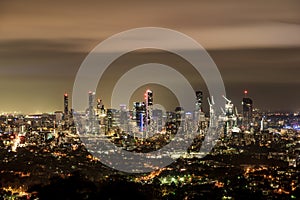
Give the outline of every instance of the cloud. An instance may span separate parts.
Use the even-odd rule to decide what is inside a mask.
[[[7,1],[2,2],[2,13],[0,19],[1,26],[0,33],[2,39],[39,39],[85,38],[97,40],[108,37],[121,31],[137,27],[154,26],[175,29],[193,37],[207,48],[213,49],[220,48],[243,48],[260,47],[265,45],[270,46],[291,46],[299,45],[299,32],[300,16],[299,11],[300,5],[299,1],[295,0],[279,1],[281,0],[269,0],[263,1],[255,0],[247,3],[238,0],[222,1],[190,1],[186,2],[177,0],[157,2],[143,1],[139,1],[135,0],[124,3],[117,1],[83,1],[74,0],[71,5],[68,1],[47,1],[27,0],[25,5],[21,5],[26,2]]]
[[[15,40],[0,40],[0,68],[1,72],[0,77],[11,77],[15,78],[20,76],[25,77],[33,77],[38,78],[52,75],[54,77],[67,77],[72,76],[73,78],[79,66],[80,61],[83,60],[88,51],[84,45],[91,42],[90,40],[76,39],[58,39],[54,40],[46,39],[17,39]]]

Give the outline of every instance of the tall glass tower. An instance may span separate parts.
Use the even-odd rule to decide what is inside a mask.
[[[64,115],[67,116],[68,116],[69,112],[68,103],[68,95],[66,92],[64,95]]]
[[[247,97],[248,91],[246,90],[245,89],[244,94],[245,95],[242,101],[243,113],[242,112],[243,116],[243,126],[247,129],[249,129],[252,121],[253,102],[251,98]]]

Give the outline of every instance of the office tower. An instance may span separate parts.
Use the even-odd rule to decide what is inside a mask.
[[[196,91],[196,111],[202,111],[202,106],[203,96],[203,92],[201,91]]]
[[[68,95],[66,92],[64,95],[64,115],[67,116],[68,116],[69,112],[68,103]]]
[[[137,111],[136,113],[137,102],[133,102],[132,115],[132,120],[136,120],[136,119],[137,113],[136,115]]]
[[[106,132],[109,131],[113,130],[111,129],[116,129],[120,124],[120,111],[119,111],[116,109],[107,109],[106,120]]]
[[[134,102],[134,110],[133,108],[134,112],[135,118],[137,125],[138,127],[139,125],[139,131],[142,132],[144,131],[145,124],[146,118],[146,104],[143,102]]]
[[[106,123],[106,128],[107,126],[106,131],[110,131],[111,127],[112,129],[113,119],[113,110],[111,109],[107,109],[107,113],[106,118],[107,116]]]
[[[155,124],[154,128],[156,129],[153,129],[157,132],[158,132],[162,131],[163,123],[163,114],[162,110],[158,109],[154,109],[152,113],[153,115],[153,120]]]
[[[89,106],[88,104],[89,108],[88,106],[89,110],[93,110],[94,108],[95,96],[95,92],[93,92],[89,91]]]
[[[63,115],[64,115],[62,111],[57,111],[53,114],[55,114],[55,121],[58,122],[62,121],[63,119]]]
[[[149,90],[146,90],[145,94],[146,110],[146,125],[150,125],[152,115],[153,105],[153,93],[152,91],[148,89]]]
[[[249,129],[252,121],[252,114],[253,106],[253,102],[251,98],[247,97],[248,92],[246,89],[244,92],[244,97],[242,101],[243,122],[243,126],[247,129]]]
[[[192,112],[186,112],[184,117],[185,123],[183,124],[183,128],[184,132],[189,133],[191,133],[193,130],[194,126],[193,119],[194,117]]]
[[[176,123],[177,127],[178,127],[184,124],[185,119],[184,116],[185,118],[184,114],[185,112],[183,107],[176,107],[175,109]]]
[[[194,115],[194,126],[197,127],[197,131],[200,132],[200,131],[205,129],[206,125],[205,114],[203,111],[202,107],[203,99],[203,92],[201,91],[197,91],[195,92],[196,96],[196,99]]]
[[[169,123],[176,123],[177,120],[175,112],[170,111],[166,111],[166,122]]]
[[[96,127],[96,120],[94,108],[95,96],[95,92],[91,92],[91,90],[88,94],[88,103],[87,116],[88,124],[88,128],[87,132],[91,133],[95,133]]]
[[[147,91],[146,89],[145,98],[147,107],[150,106],[154,105],[153,104],[153,92],[152,91],[148,89]]]
[[[120,107],[120,126],[121,130],[125,131],[129,131],[129,125],[128,127],[129,121],[129,112],[128,112],[126,104],[121,104]]]

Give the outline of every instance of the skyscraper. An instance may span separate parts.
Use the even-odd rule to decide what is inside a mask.
[[[184,116],[185,118],[184,114],[185,112],[183,107],[176,107],[175,109],[176,123],[177,127],[182,126],[184,123],[185,119]]]
[[[119,126],[120,124],[120,111],[119,111],[116,109],[107,109],[106,122],[106,131],[110,131],[113,128],[115,128]]]
[[[163,124],[163,111],[158,109],[154,109],[152,113],[153,114],[152,118],[153,116],[153,120],[155,123],[155,127],[154,127],[156,132],[160,132],[162,130]]]
[[[145,98],[147,107],[154,105],[153,104],[153,92],[152,91],[148,89],[147,91],[146,89]]]
[[[146,109],[146,125],[149,125],[151,121],[152,114],[153,98],[153,93],[152,91],[148,89],[148,91],[147,89],[145,93]]]
[[[95,124],[96,126],[95,119],[96,121],[95,114],[94,106],[95,100],[95,92],[93,92],[89,91],[88,96],[88,107],[87,112],[88,120],[87,118],[88,122],[88,128],[87,132],[91,133],[95,133],[95,127],[96,129]]]
[[[202,106],[203,96],[203,92],[201,91],[196,91],[196,111],[202,111]]]
[[[201,91],[197,91],[195,92],[196,96],[195,109],[194,114],[194,118],[195,126],[199,127],[197,131],[204,130],[206,126],[205,113],[204,113],[202,108],[203,98],[203,92]]]
[[[140,131],[142,132],[144,131],[144,127],[146,119],[146,106],[144,102],[134,102],[134,110],[135,118],[137,125],[138,126]]]
[[[95,92],[93,92],[89,91],[89,105],[88,106],[90,107],[88,107],[90,111],[94,109],[95,97]]]
[[[244,97],[242,101],[243,110],[242,108],[243,114],[242,112],[243,116],[243,126],[247,129],[251,128],[250,127],[250,126],[252,119],[253,102],[251,98],[247,97],[248,92],[246,89],[244,92]]]
[[[68,116],[69,112],[68,103],[68,95],[66,92],[64,95],[64,115],[67,116]]]

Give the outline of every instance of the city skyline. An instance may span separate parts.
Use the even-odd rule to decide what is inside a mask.
[[[136,93],[133,101],[131,97],[131,100],[128,105],[126,104],[120,104],[119,107],[108,107],[104,104],[102,98],[96,95],[96,93],[91,91],[87,92],[86,98],[88,99],[87,109],[92,105],[94,109],[99,109],[99,101],[102,107],[103,105],[102,109],[114,109],[118,110],[125,106],[129,110],[133,110],[133,104],[137,102],[146,103],[145,96],[145,92],[144,95],[140,92],[145,88],[149,88],[145,86],[139,88]],[[10,112],[4,112],[0,113],[1,114],[28,114],[33,115],[37,114],[61,112],[61,113],[66,114],[70,113],[74,111],[72,106],[71,99],[69,99],[72,95],[66,92],[61,94],[61,104],[59,109],[54,110],[47,112],[20,112],[16,111]],[[197,102],[199,102],[197,94],[200,92],[202,96],[200,102],[201,109],[204,113],[209,114],[210,98],[213,98],[213,96],[208,97],[201,91],[195,91],[195,99],[193,100],[193,104],[196,108],[193,110],[185,110],[187,113],[195,111],[199,109]],[[233,103],[234,108],[236,108],[238,112],[242,113],[244,109],[244,99],[250,99],[252,105],[252,97],[248,95],[249,91],[244,89],[242,97],[241,95],[241,105]],[[181,106],[179,104],[176,99],[173,106],[170,110],[165,108],[170,108],[169,106],[165,107],[162,105],[155,102],[153,104],[155,109],[162,109],[166,111],[172,112]],[[279,112],[281,111],[267,111],[263,109],[256,107],[252,107],[251,110],[256,111],[263,113],[270,113],[268,114]],[[226,106],[226,101],[233,102],[224,95],[222,97],[226,99],[224,106]],[[293,112],[283,111],[280,113],[299,113],[297,112]],[[155,99],[160,99],[159,96],[155,95]],[[176,98],[173,93],[169,96]],[[91,100],[91,94],[93,94],[93,100]],[[149,89],[147,89],[147,91],[152,91]],[[226,107],[222,107],[221,110]],[[185,109],[184,107],[181,108]],[[202,98],[206,97],[208,98]],[[160,91],[163,92],[165,91]],[[63,100],[62,98],[63,95]],[[255,103],[255,98],[254,101]]]
[[[272,111],[289,111],[299,112],[300,94],[296,92],[299,86],[299,70],[300,32],[299,21],[300,17],[298,11],[299,5],[298,1],[288,1],[264,2],[256,1],[246,4],[234,0],[231,5],[224,2],[213,3],[194,1],[188,3],[176,1],[167,1],[156,4],[134,1],[126,5],[115,2],[87,2],[73,1],[71,5],[64,1],[59,3],[51,2],[40,2],[31,0],[26,2],[26,8],[14,2],[6,1],[1,2],[0,27],[0,81],[2,94],[0,101],[1,106],[0,112],[49,112],[62,109],[60,95],[65,91],[71,94],[75,75],[86,55],[100,42],[113,35],[132,28],[151,26],[170,28],[184,33],[203,45],[219,68],[225,84],[227,94],[235,104],[240,106],[242,90],[248,89],[251,97],[255,99],[255,107]],[[129,65],[133,62],[125,60],[120,64]],[[176,65],[171,60],[166,62],[171,66]],[[198,89],[205,89],[205,85],[199,84]],[[106,96],[102,92],[98,87],[99,96]],[[160,55],[155,60],[160,60],[166,55]],[[110,87],[111,83],[107,81],[106,85]],[[116,11],[112,16],[110,10]],[[104,103],[108,104],[107,100],[103,99]],[[115,76],[110,73],[108,77]],[[184,72],[185,67],[181,66]],[[117,50],[112,47],[112,51]]]
[[[106,196],[110,197],[125,186],[118,185],[119,180],[126,185],[131,184],[133,189],[139,189],[140,193],[147,196],[153,194],[148,199],[176,199],[208,197],[214,199],[225,198],[244,199],[245,195],[251,198],[284,198],[297,199],[299,192],[299,129],[300,114],[258,113],[252,111],[252,100],[248,98],[248,92],[244,91],[242,118],[235,110],[231,100],[223,96],[226,101],[224,115],[217,118],[218,127],[214,122],[216,117],[205,117],[201,111],[203,92],[196,91],[195,105],[197,109],[192,113],[183,111],[180,107],[164,116],[160,111],[151,108],[155,100],[152,90],[145,90],[144,97],[145,103],[136,102],[133,112],[127,112],[123,104],[119,111],[112,109],[103,109],[102,101],[98,99],[95,106],[96,97],[93,91],[88,92],[88,107],[85,113],[73,115],[70,111],[67,92],[62,95],[64,111],[38,115],[0,115],[1,181],[0,195],[5,199],[11,197],[26,199],[37,197],[44,199],[71,198],[84,196],[89,199],[95,199],[95,195],[101,199],[111,199]],[[111,189],[116,182],[116,188],[113,193],[100,188],[108,184]],[[211,107],[210,114],[214,113],[214,102],[212,97],[209,103]],[[126,192],[119,192],[122,197],[129,192],[126,188]],[[216,138],[210,134],[211,127],[214,131]],[[157,154],[152,153],[158,150],[164,150]],[[215,142],[209,143],[211,136]],[[163,149],[170,144],[171,148]]]
[[[0,6],[0,199],[163,199],[300,199],[300,78],[300,0],[209,1],[199,0],[184,1],[180,0],[148,1],[144,0],[118,1],[89,0],[55,1],[28,0],[24,1],[1,0]]]
[[[86,109],[102,109],[114,109],[118,110],[123,108],[124,107],[124,105],[127,110],[132,110],[135,103],[146,103],[147,100],[145,98],[147,91],[151,91],[152,94],[152,90],[148,89],[147,89],[145,93],[138,93],[137,98],[133,101],[129,102],[129,104],[122,104],[118,105],[121,107],[104,107],[107,105],[103,104],[103,103],[102,99],[98,96],[96,96],[96,93],[91,91],[88,92],[86,97],[88,100],[88,104],[86,105]],[[61,102],[61,109],[55,110],[53,110],[49,112],[38,112],[34,113],[32,112],[28,113],[16,112],[17,111],[11,112],[2,112],[2,114],[36,114],[51,113],[60,112],[66,115],[74,111],[71,103],[69,98],[71,95],[69,93],[65,92],[61,95],[63,96],[63,100]],[[204,95],[202,91],[195,91],[195,99],[193,100],[194,110],[185,110],[185,111],[189,113],[190,112],[196,111],[200,109],[201,110],[207,114],[209,113],[209,109],[207,110],[203,110],[203,107],[208,107],[210,107],[209,106],[210,102],[208,98],[214,98],[212,97],[208,97],[207,99],[203,99],[203,96],[207,96],[208,95]],[[174,106],[170,109],[165,109],[167,108],[160,104],[157,104],[155,101],[151,103],[153,105],[155,109],[171,112],[175,111],[179,107],[183,109],[184,111],[185,107],[181,107],[178,102],[175,102]],[[248,90],[244,90],[243,93],[244,95],[242,99],[242,106],[240,111],[242,112],[243,108],[243,102],[244,98],[245,98],[249,99],[248,94]],[[233,104],[233,106],[237,108],[238,109],[238,105]],[[261,110],[257,108],[253,108],[250,110],[254,110],[256,109]],[[228,100],[229,99],[224,96],[222,97],[224,98]],[[160,99],[159,96],[154,96],[159,99]],[[141,91],[140,87],[137,91]],[[201,97],[200,98],[199,93],[201,93]],[[174,95],[172,97],[176,98]],[[78,112],[82,112],[84,111],[80,111]],[[224,105],[225,106],[226,102]],[[98,106],[101,105],[100,107]]]

